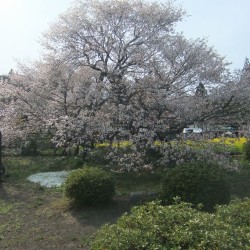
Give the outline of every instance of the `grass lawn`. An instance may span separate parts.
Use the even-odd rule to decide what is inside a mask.
[[[159,187],[159,176],[143,175],[145,176],[138,176],[134,174],[114,174],[114,178],[116,183],[116,192],[117,194],[112,203],[101,207],[84,207],[80,209],[71,210],[67,200],[64,196],[61,188],[54,188],[48,189],[27,181],[27,177],[32,174],[40,172],[67,170],[75,169],[82,165],[77,158],[69,157],[38,157],[4,157],[4,163],[7,168],[7,174],[0,186],[0,249],[89,249],[88,244],[93,234],[104,223],[115,222],[117,218],[130,209],[128,202],[128,194],[132,191],[149,191]]]
[[[88,244],[93,234],[105,223],[113,223],[125,212],[129,211],[128,194],[133,191],[159,191],[161,177],[155,174],[113,173],[116,186],[116,195],[112,203],[102,207],[84,207],[80,209],[71,210],[68,202],[63,195],[62,188],[53,188],[49,189],[43,188],[37,184],[27,181],[27,176],[40,172],[68,170],[79,168],[82,165],[78,158],[70,157],[43,157],[38,156],[34,157],[4,157],[4,163],[7,168],[7,174],[0,186],[0,249],[89,249]],[[232,199],[237,198],[250,197],[250,164],[247,162],[241,172],[228,174],[228,178],[232,187]]]

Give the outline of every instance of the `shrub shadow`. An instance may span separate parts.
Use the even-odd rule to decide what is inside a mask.
[[[72,208],[71,211],[73,217],[81,224],[87,226],[85,225],[92,226],[98,228],[107,223],[115,223],[118,218],[124,214],[124,213],[129,212],[130,208],[129,204],[129,200],[127,196],[115,196],[111,202],[97,206],[83,206],[79,208]]]

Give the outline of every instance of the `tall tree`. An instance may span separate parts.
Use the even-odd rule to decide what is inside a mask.
[[[15,90],[18,105],[15,109],[27,114],[35,120],[51,128],[54,134],[54,141],[61,145],[76,143],[92,148],[95,141],[106,140],[113,141],[128,138],[132,141],[136,152],[144,153],[149,147],[153,147],[156,139],[164,140],[173,137],[187,125],[197,122],[205,122],[228,116],[232,113],[236,116],[237,105],[241,104],[243,99],[245,108],[246,99],[238,94],[230,76],[223,58],[207,45],[204,39],[189,40],[175,31],[175,24],[183,19],[185,14],[183,10],[170,1],[163,4],[146,2],[141,0],[106,0],[84,1],[77,2],[56,21],[44,35],[42,42],[45,49],[44,59],[30,67],[22,67],[21,76],[11,75],[11,83]],[[207,95],[195,95],[197,85],[204,87],[208,91]],[[131,158],[143,163],[134,154]]]

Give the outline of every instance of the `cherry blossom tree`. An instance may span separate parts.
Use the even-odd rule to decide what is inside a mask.
[[[138,130],[155,127],[153,134],[162,127],[165,131],[169,125],[167,117],[175,114],[174,106],[169,104],[177,98],[181,99],[201,83],[205,85],[218,84],[225,82],[226,73],[224,60],[207,46],[204,40],[189,41],[174,31],[174,24],[182,19],[184,12],[170,2],[165,4],[149,3],[142,1],[97,1],[93,2],[85,1],[79,1],[76,5],[60,17],[59,21],[53,25],[45,35],[43,43],[48,52],[57,58],[63,59],[76,67],[88,67],[98,73],[96,81],[99,85],[103,85],[107,91],[110,113],[114,116],[113,123],[110,127],[126,127],[133,134],[138,135]],[[102,105],[108,103],[103,101]],[[117,134],[121,132],[113,131]]]
[[[27,115],[26,125],[31,123],[34,128],[45,129],[50,132],[56,145],[66,148],[74,144],[84,148],[84,154],[93,149],[98,142],[106,141],[110,143],[130,140],[130,150],[110,147],[111,151],[107,153],[107,158],[111,161],[121,162],[128,168],[143,166],[150,167],[146,157],[149,149],[155,149],[155,140],[168,141],[170,146],[162,147],[162,154],[167,155],[171,152],[170,140],[174,139],[188,124],[201,123],[214,123],[221,119],[238,119],[249,112],[249,99],[245,96],[249,92],[247,81],[231,75],[223,58],[212,48],[207,45],[204,39],[189,40],[175,30],[175,24],[182,20],[185,14],[181,8],[170,1],[163,4],[146,2],[141,0],[122,0],[88,1],[83,0],[75,2],[45,33],[41,42],[44,48],[44,58],[30,66],[21,65],[19,74],[15,74],[10,77],[11,93],[16,98],[11,109],[18,115]],[[208,94],[197,95],[197,86],[202,86]]]

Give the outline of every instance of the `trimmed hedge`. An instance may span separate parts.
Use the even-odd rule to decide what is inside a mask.
[[[165,204],[173,204],[173,198],[177,196],[181,198],[182,201],[188,202],[197,205],[202,203],[204,210],[209,211],[213,211],[215,204],[228,204],[230,200],[230,187],[224,176],[223,171],[216,165],[209,164],[198,162],[194,163],[186,163],[169,170],[165,176],[162,181],[162,199]]]
[[[74,204],[78,206],[87,205],[95,205],[103,203],[110,201],[115,193],[115,188],[114,183],[110,175],[104,171],[100,169],[92,167],[84,167],[84,168],[73,171],[68,177],[65,182],[64,192],[67,197],[73,200]]]
[[[104,225],[96,234],[91,246],[91,250],[98,250],[102,249],[109,250],[117,250],[162,249],[207,249],[234,250],[249,249],[250,243],[250,230],[249,226],[250,220],[250,199],[243,201],[238,201],[224,206],[220,206],[215,214],[208,213],[199,211],[193,208],[191,204],[185,203],[176,204],[165,207],[156,202],[152,202],[140,207],[134,207],[129,215],[125,214],[113,225]],[[235,216],[235,212],[239,208],[240,217]]]

